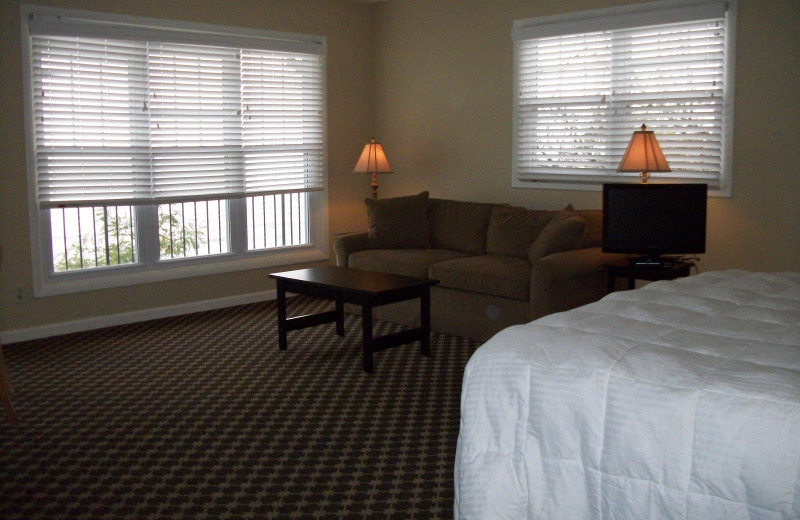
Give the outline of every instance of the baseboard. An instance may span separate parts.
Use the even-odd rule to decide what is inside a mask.
[[[155,308],[70,321],[29,328],[6,331],[0,333],[0,343],[7,344],[102,328],[198,312],[276,299],[276,290],[271,290],[228,297]]]

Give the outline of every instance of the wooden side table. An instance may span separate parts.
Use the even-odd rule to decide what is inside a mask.
[[[635,289],[635,281],[638,279],[651,281],[666,280],[670,280],[691,275],[690,271],[694,264],[693,262],[681,262],[677,261],[666,267],[656,265],[620,264],[606,265],[607,275],[608,293],[616,291],[616,281],[618,277],[627,278],[627,289]]]

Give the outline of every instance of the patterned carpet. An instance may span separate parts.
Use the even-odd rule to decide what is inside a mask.
[[[479,343],[433,333],[431,358],[420,356],[418,342],[375,354],[375,372],[369,376],[362,371],[359,316],[346,316],[347,336],[336,337],[334,323],[289,333],[289,350],[278,350],[275,302],[267,302],[3,346],[15,390],[15,404],[21,422],[15,426],[0,418],[0,519],[256,519],[283,518],[422,519],[452,518],[454,457],[460,417],[459,403],[463,368]],[[289,302],[290,316],[333,308],[331,303],[298,296]],[[401,330],[395,325],[376,321],[375,334]]]

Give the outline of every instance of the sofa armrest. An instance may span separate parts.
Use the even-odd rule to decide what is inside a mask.
[[[333,244],[336,257],[336,266],[349,267],[348,261],[349,255],[361,250],[366,249],[367,245],[368,231],[359,232],[342,235],[336,237]]]
[[[604,265],[624,262],[627,256],[618,254],[603,253],[600,247],[592,247],[556,253],[542,258],[532,265],[530,292],[530,316],[531,320],[556,312],[562,312],[598,300],[607,294],[607,273]]]

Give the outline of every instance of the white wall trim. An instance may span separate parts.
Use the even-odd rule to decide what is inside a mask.
[[[277,293],[275,289],[222,298],[154,308],[76,320],[23,329],[11,330],[0,333],[0,343],[7,344],[49,337],[126,324],[187,314],[276,299]]]

